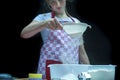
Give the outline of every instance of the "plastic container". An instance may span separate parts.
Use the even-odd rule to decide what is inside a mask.
[[[63,28],[67,33],[72,34],[80,33],[83,34],[87,28],[87,27],[91,28],[91,26],[85,23],[64,23],[63,26]]]
[[[115,69],[116,65],[91,65],[90,67],[89,65],[89,70],[88,71],[92,77],[91,80],[114,80],[115,78]]]
[[[7,73],[0,73],[0,80],[13,80],[13,79],[12,75],[11,75]]]
[[[57,79],[61,80],[65,79],[63,80],[76,80],[78,77],[78,79],[79,80],[114,80],[115,78],[115,69],[116,65],[89,65],[75,64],[51,64],[53,65],[49,65],[50,69],[51,76],[51,80],[57,80]],[[78,76],[79,74],[84,73],[84,72],[90,74],[91,78],[90,76],[88,79],[86,75],[83,79],[83,77],[79,77],[79,79]]]
[[[49,65],[50,69],[51,76],[51,80],[78,80],[78,74],[82,72],[87,72],[88,70],[88,66],[86,65],[85,67],[85,65],[71,64],[51,64],[53,65]]]
[[[28,77],[29,75],[29,80],[42,80],[42,74],[33,73],[29,73]]]

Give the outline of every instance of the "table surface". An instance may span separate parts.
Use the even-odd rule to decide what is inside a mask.
[[[28,78],[17,78],[19,79],[14,79],[17,80],[28,80]]]
[[[14,79],[17,80],[28,80],[30,78],[17,78],[19,79]],[[46,80],[48,79],[44,79],[42,80]]]

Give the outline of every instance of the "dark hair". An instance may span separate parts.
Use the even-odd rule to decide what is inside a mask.
[[[78,0],[65,0],[67,1],[66,5],[66,9],[67,13],[71,15],[72,16],[76,17],[77,13],[76,15],[76,7],[75,9],[76,1]],[[40,1],[40,6],[38,12],[38,14],[50,12],[51,11],[47,3],[46,4],[46,0],[40,0],[39,3]]]

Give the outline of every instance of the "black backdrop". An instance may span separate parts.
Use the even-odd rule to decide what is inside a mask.
[[[87,30],[84,35],[85,47],[91,62],[91,64],[112,64],[117,65],[118,63],[119,56],[118,56],[116,44],[117,44],[117,38],[116,40],[117,31],[116,33],[117,30],[114,25],[116,20],[116,18],[115,20],[116,15],[114,10],[116,9],[112,6],[113,4],[113,2],[104,2],[104,0],[78,0],[74,3],[74,6],[69,6],[68,9],[69,7],[68,11],[73,14],[72,15],[76,17],[80,20],[89,24],[92,26],[92,29],[87,29]],[[16,34],[15,39],[15,46],[12,50],[11,48],[11,54],[7,53],[5,54],[3,53],[2,57],[4,57],[8,58],[6,60],[3,58],[1,59],[0,68],[0,73],[9,73],[16,77],[27,77],[28,73],[35,72],[36,72],[39,55],[40,48],[42,44],[41,36],[39,35],[37,35],[29,39],[24,39],[20,38],[20,33],[23,28],[32,21],[33,18],[38,14],[39,10],[40,4],[38,0],[26,0],[22,1],[16,1],[15,8],[14,16],[15,18],[15,24],[14,22]],[[118,76],[118,68],[117,66],[116,76],[117,78]],[[113,13],[114,11],[114,15]]]

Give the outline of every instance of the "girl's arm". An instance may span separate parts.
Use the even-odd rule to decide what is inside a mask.
[[[82,64],[90,64],[90,63],[89,59],[85,50],[84,45],[80,45],[79,48],[79,63]]]
[[[90,62],[85,49],[84,47],[84,43],[82,41],[83,45],[82,43],[79,47],[79,63],[82,64],[90,64]],[[79,23],[81,22],[77,19],[75,19],[77,23]]]
[[[47,27],[47,28],[55,30],[53,29],[60,29],[63,27],[59,24],[61,23],[57,23],[59,22],[55,19],[49,19],[51,20],[41,21],[43,22],[33,21],[24,28],[21,32],[21,37],[24,38],[29,38],[40,32],[45,28]]]
[[[43,29],[45,28],[43,27],[47,25],[45,24],[49,21],[40,22],[36,21],[33,21],[24,28],[23,29],[21,32],[21,37],[24,38],[29,38],[33,36],[39,32]]]

